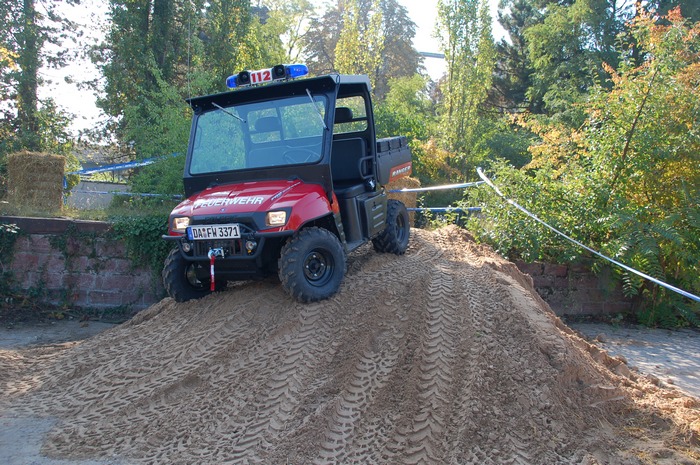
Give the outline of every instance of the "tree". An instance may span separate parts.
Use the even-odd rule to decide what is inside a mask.
[[[491,87],[495,55],[493,40],[491,32],[491,21],[487,2],[476,0],[439,0],[438,5],[438,22],[441,44],[447,63],[447,74],[442,87],[443,96],[441,120],[441,129],[444,147],[456,154],[455,161],[462,172],[470,171],[475,162],[473,149],[479,137],[479,109],[487,97],[487,91]]]
[[[385,99],[375,105],[375,116],[377,137],[389,137],[398,134],[405,135],[410,140],[426,141],[430,136],[430,131],[435,115],[435,109],[426,92],[426,78],[418,74],[412,76],[393,79],[389,81],[390,89]]]
[[[278,33],[284,48],[285,63],[300,63],[303,50],[303,45],[309,29],[309,22],[314,17],[315,9],[314,5],[308,0],[268,0],[264,3],[269,10],[268,22]]]
[[[266,6],[251,8],[251,18],[246,32],[241,41],[239,53],[239,67],[250,69],[268,68],[276,64],[289,63],[286,48],[281,39],[290,32],[284,10],[270,10]],[[230,74],[235,71],[229,71]]]
[[[138,158],[179,152],[185,149],[188,135],[190,114],[185,98],[193,95],[223,91],[226,77],[243,69],[267,66],[284,60],[278,29],[267,23],[268,10],[263,7],[256,9],[253,16],[248,0],[180,0],[176,1],[154,0],[110,0],[109,15],[110,21],[108,33],[103,43],[96,48],[92,56],[104,76],[104,96],[97,103],[112,119],[107,131],[123,144],[133,145]]]
[[[204,58],[202,65],[211,70],[211,74],[217,79],[222,79],[238,70],[246,69],[248,64],[242,55],[242,46],[245,42],[244,39],[248,34],[252,19],[249,0],[215,0],[208,3],[202,20],[200,32],[201,36],[204,40]],[[254,54],[250,53],[246,57],[249,61]]]
[[[359,0],[346,0],[342,14],[343,26],[335,50],[334,68],[340,73],[349,74],[367,74],[372,82],[376,82],[379,73],[384,43],[382,27],[382,13],[376,0],[372,3],[372,8],[367,12],[365,21],[361,21],[361,16]]]
[[[528,55],[528,46],[525,36],[525,30],[541,21],[542,15],[534,4],[534,0],[501,0],[499,4],[498,20],[508,35],[500,40],[496,45],[496,53],[497,57],[493,81],[493,86],[489,91],[489,105],[501,111],[514,112],[524,111],[541,112],[538,102],[534,102],[527,98],[527,93],[532,83],[531,76],[534,71]]]
[[[678,287],[692,291],[700,288],[700,134],[694,130],[700,122],[700,23],[691,26],[675,9],[660,21],[642,9],[631,25],[631,33],[640,51],[640,62],[628,53],[622,53],[618,70],[606,65],[610,83],[592,85],[589,99],[581,105],[585,118],[581,127],[573,128],[559,120],[530,118],[525,126],[540,136],[538,142],[530,147],[532,162],[521,171],[499,165],[497,173],[505,192],[518,200],[549,223],[609,256],[647,274]],[[481,230],[482,237],[498,238],[499,250],[512,256],[518,252],[530,259],[574,260],[584,252],[560,241],[531,223],[518,212],[491,204],[489,216],[496,228],[486,227]],[[621,277],[624,291],[630,296],[639,295],[639,318],[647,324],[675,325],[700,322],[700,307],[669,291],[634,274],[615,268]]]
[[[38,91],[41,81],[39,74],[40,68],[45,65],[59,67],[65,64],[65,52],[49,52],[44,45],[49,44],[60,45],[68,36],[71,24],[59,14],[56,4],[50,1],[32,0],[11,0],[0,4],[0,94],[5,105],[4,114],[0,123],[9,139],[3,141],[3,152],[23,149],[38,151],[46,149],[45,140],[40,133],[41,124],[40,113],[42,104],[38,97]],[[48,104],[44,111],[58,112],[54,105]],[[64,121],[64,118],[49,118],[53,122]],[[70,5],[78,0],[69,0]]]
[[[413,40],[416,34],[416,25],[410,20],[407,9],[395,0],[385,0],[380,2],[382,10],[384,44],[381,65],[375,84],[375,95],[381,98],[389,91],[389,83],[392,79],[405,77],[410,78],[418,71],[422,70],[422,58],[413,46]]]
[[[334,70],[335,50],[343,25],[341,12],[339,8],[328,8],[320,18],[316,17],[312,17],[309,30],[303,41],[304,55],[310,71],[313,74],[325,74]]]
[[[313,18],[304,40],[304,45],[306,60],[312,73],[321,74],[333,71],[341,71],[335,65],[348,66],[350,70],[355,64],[348,56],[355,54],[365,61],[375,61],[361,67],[362,71],[370,75],[372,81],[375,98],[382,100],[390,88],[388,84],[390,79],[401,77],[411,77],[419,68],[422,59],[411,44],[415,33],[415,25],[408,16],[407,10],[395,0],[340,0],[335,7],[331,7],[319,18]],[[341,34],[345,34],[340,49],[345,56],[337,60],[336,55]]]
[[[615,67],[619,51],[615,45],[618,35],[623,29],[624,22],[631,16],[628,8],[618,8],[618,2],[614,0],[576,0],[569,3],[547,3],[544,9],[544,18],[542,22],[532,25],[525,30],[529,57],[533,67],[532,84],[527,92],[527,97],[536,108],[543,108],[548,115],[557,115],[573,126],[580,124],[584,116],[572,105],[583,99],[588,89],[595,83],[604,79],[603,62]]]
[[[700,21],[700,3],[694,0],[653,0],[648,3],[647,8],[656,12],[656,14],[662,17],[668,14],[672,10],[676,8],[680,8],[680,12],[684,18],[691,22],[695,22]]]

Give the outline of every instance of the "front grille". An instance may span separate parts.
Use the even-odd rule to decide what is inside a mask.
[[[245,250],[243,246],[243,239],[236,239],[232,240],[204,241],[194,241],[194,256],[207,257],[210,249],[222,248],[224,252],[224,258],[235,255],[245,255]]]

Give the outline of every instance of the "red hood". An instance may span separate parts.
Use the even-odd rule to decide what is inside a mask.
[[[196,216],[202,216],[243,213],[262,212],[294,206],[299,200],[313,193],[323,196],[323,190],[320,185],[312,184],[306,184],[299,180],[287,181],[279,180],[275,181],[264,181],[222,185],[207,189],[194,195],[177,206],[172,213],[177,215]]]

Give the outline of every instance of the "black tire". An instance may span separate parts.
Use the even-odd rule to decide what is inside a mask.
[[[393,253],[399,255],[403,255],[407,250],[410,237],[410,226],[408,213],[404,204],[398,200],[390,199],[387,204],[387,216],[385,229],[376,237],[372,241],[375,250],[384,253]]]
[[[193,267],[195,266],[194,262],[187,261],[182,256],[179,249],[173,249],[166,258],[162,273],[163,283],[168,295],[178,302],[183,302],[200,298],[211,293],[210,288],[210,280],[201,281],[196,278]],[[222,290],[227,286],[227,282],[217,280],[216,285],[216,290]]]
[[[346,257],[342,246],[336,235],[325,229],[313,227],[302,230],[293,236],[282,248],[278,263],[279,271],[279,278],[285,291],[300,302],[311,302],[326,299],[335,294],[339,288],[346,271]]]

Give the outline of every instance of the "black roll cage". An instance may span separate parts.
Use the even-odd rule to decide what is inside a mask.
[[[333,183],[330,165],[333,139],[338,140],[351,137],[360,137],[365,139],[368,154],[374,161],[372,170],[376,169],[376,154],[375,133],[369,82],[368,76],[356,75],[341,75],[337,74],[305,79],[300,79],[240,89],[228,92],[187,99],[194,113],[192,123],[183,179],[186,197],[189,197],[210,187],[225,184],[261,181],[273,179],[299,179],[307,183],[316,183],[321,185],[332,202]],[[321,159],[313,163],[198,174],[190,174],[189,169],[192,160],[195,132],[198,117],[206,112],[241,104],[283,98],[291,96],[307,95],[307,89],[314,95],[322,94],[327,98],[328,106],[324,119],[326,127],[321,147],[322,155]],[[337,98],[360,96],[364,99],[367,124],[364,131],[334,135],[333,131]]]

